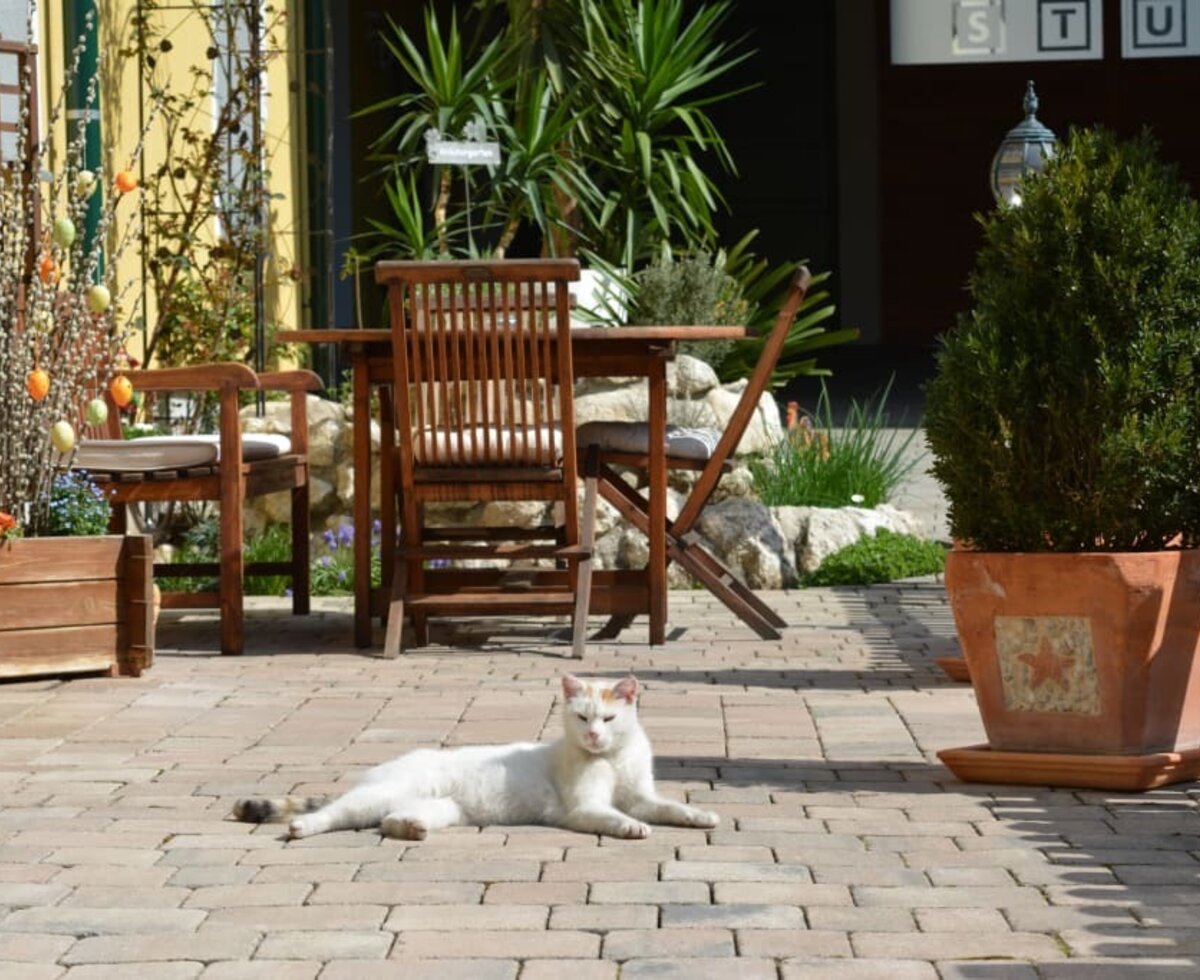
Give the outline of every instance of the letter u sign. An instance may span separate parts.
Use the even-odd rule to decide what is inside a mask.
[[[1131,46],[1134,51],[1168,48],[1176,49],[1188,47],[1188,0],[1132,0],[1132,17]]]

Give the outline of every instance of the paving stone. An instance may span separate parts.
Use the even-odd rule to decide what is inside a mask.
[[[834,930],[764,930],[744,929],[737,932],[738,949],[741,956],[782,958],[787,957],[849,957],[853,954],[849,939],[845,932]]]
[[[624,980],[775,980],[778,974],[773,960],[754,960],[741,957],[736,960],[691,958],[686,960],[638,959],[628,960],[621,964],[620,977]]]
[[[661,925],[665,928],[674,927],[700,928],[717,927],[740,929],[801,929],[806,927],[803,911],[794,906],[757,904],[724,904],[720,905],[662,905]]]
[[[673,862],[664,865],[662,869],[663,881],[762,881],[766,882],[779,881],[811,882],[813,877],[805,865],[749,863],[729,864],[701,862]]]
[[[941,887],[913,888],[907,887],[887,888],[871,886],[857,886],[852,889],[856,905],[865,906],[896,906],[910,908],[1008,908],[1026,905],[1044,906],[1045,899],[1039,890],[1033,888],[1009,887]]]
[[[809,980],[817,976],[824,980],[938,980],[939,974],[933,965],[922,961],[886,959],[866,960],[794,958],[782,961],[780,972],[781,980]]]
[[[333,961],[327,964],[320,975],[321,980],[430,980],[515,980],[521,965],[514,959],[465,959],[461,958],[421,959],[394,956],[384,964],[361,960]],[[403,962],[394,962],[398,958]]]
[[[693,881],[629,882],[605,882],[592,884],[589,894],[589,902],[596,904],[645,904],[682,903],[705,904],[710,903],[710,889],[706,883]]]
[[[255,906],[215,909],[207,914],[207,921],[214,925],[239,925],[266,931],[288,931],[351,930],[366,931],[379,928],[388,910],[383,905]]]
[[[255,929],[237,926],[224,927],[208,926],[195,932],[160,934],[131,934],[95,936],[81,939],[59,959],[66,964],[118,964],[157,963],[184,960],[199,962],[249,959],[261,940],[261,935]]]
[[[573,980],[617,980],[619,968],[618,964],[601,960],[541,960],[531,959],[524,962],[521,969],[520,980],[561,980],[567,975]]]
[[[945,960],[999,957],[1033,960],[1061,958],[1065,955],[1061,946],[1050,936],[1027,933],[1006,932],[989,935],[968,935],[950,932],[920,933],[883,933],[857,932],[851,938],[855,956],[866,958],[890,957],[904,959]]]
[[[569,903],[584,903],[587,897],[588,885],[584,882],[543,882],[501,882],[488,885],[483,900],[485,904],[538,905],[561,905]]]
[[[0,934],[0,962],[14,963],[19,962],[52,962],[58,959],[61,954],[73,944],[75,938],[56,934]]]
[[[186,887],[138,887],[86,885],[73,889],[70,894],[59,903],[61,907],[104,908],[178,908],[191,893]]]
[[[364,904],[375,905],[458,905],[479,903],[486,887],[482,883],[450,881],[355,881],[351,882],[320,882],[307,900],[309,905],[335,905],[352,906]]]
[[[392,909],[382,928],[397,931],[429,931],[444,930],[457,932],[463,930],[540,930],[546,927],[549,916],[549,907],[533,905],[404,905]]]
[[[391,959],[475,958],[514,959],[543,958],[591,958],[599,953],[600,937],[590,933],[575,931],[497,931],[477,930],[455,933],[440,931],[414,931],[397,933]]]
[[[823,906],[852,904],[850,890],[844,886],[813,884],[802,882],[718,882],[713,885],[713,900],[719,904],[731,904],[762,903],[784,905]]]
[[[936,964],[938,971],[943,980],[1035,980],[1044,975],[1040,971],[1043,965],[1034,965],[1012,962],[998,963],[942,961]],[[1089,974],[1084,970],[1076,973],[1076,976],[1086,976],[1090,978]]]
[[[191,908],[212,909],[254,906],[302,905],[313,889],[310,885],[303,883],[221,885],[196,888],[184,903],[185,907]]]
[[[206,913],[199,910],[134,908],[130,909],[61,907],[57,908],[32,908],[15,911],[0,921],[0,932],[54,933],[81,936],[94,936],[108,934],[141,935],[160,933],[193,932],[206,919]]]
[[[64,975],[66,980],[127,980],[130,974],[130,966],[126,964],[112,965],[85,965],[71,967]],[[152,970],[155,980],[187,980],[201,975],[205,966],[199,962],[165,962],[155,964]],[[5,971],[4,975],[7,979],[11,975]],[[148,975],[150,969],[146,967]]]
[[[621,929],[653,929],[659,924],[659,908],[655,905],[587,905],[578,904],[557,906],[551,909],[550,929],[572,929],[604,932]]]
[[[651,930],[612,930],[604,936],[602,955],[607,959],[620,961],[634,959],[673,957],[686,958],[734,957],[735,953],[733,933],[726,929],[670,929],[663,928]]]
[[[274,960],[324,961],[338,959],[384,959],[392,948],[393,936],[376,931],[332,930],[315,931],[274,931],[266,935],[255,953],[256,958]]]
[[[266,960],[258,958],[252,961],[230,961],[213,963],[207,966],[201,974],[202,980],[314,980],[322,970],[323,964],[319,962],[303,962],[287,960]]]
[[[1200,928],[1163,928],[1151,926],[1113,925],[1101,928],[1061,930],[1061,939],[1070,949],[1073,956],[1129,957],[1170,955],[1175,956],[1200,956]]]

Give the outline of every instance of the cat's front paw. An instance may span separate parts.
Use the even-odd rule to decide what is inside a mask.
[[[388,816],[380,823],[380,831],[383,836],[395,839],[419,841],[425,840],[428,835],[428,826],[423,822],[415,818],[405,817]]]
[[[650,836],[651,830],[650,826],[642,822],[634,820],[627,820],[617,825],[612,836],[625,839],[644,839]]]
[[[688,825],[692,827],[707,829],[712,829],[717,827],[720,822],[720,818],[718,814],[708,811],[692,808],[688,815]]]

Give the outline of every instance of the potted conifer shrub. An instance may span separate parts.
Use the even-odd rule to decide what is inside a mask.
[[[946,585],[989,744],[945,751],[939,757],[963,780],[1139,790],[1200,775],[1200,345],[1200,208],[1173,168],[1163,163],[1149,134],[1124,143],[1104,130],[1075,130],[1042,175],[1026,181],[1020,207],[1003,207],[980,219],[984,238],[969,285],[973,306],[941,345],[936,376],[928,388],[926,425],[936,474],[945,489],[956,550],[947,558]]]

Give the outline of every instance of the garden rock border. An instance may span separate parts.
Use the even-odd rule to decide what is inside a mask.
[[[751,497],[752,482],[748,468],[738,465],[723,477],[696,529],[712,551],[753,589],[774,589],[795,586],[803,575],[816,569],[828,555],[881,528],[925,537],[920,518],[888,505],[870,508],[767,507]],[[310,496],[314,526],[334,528],[351,521],[354,493],[352,409],[347,405],[308,395]],[[682,354],[667,368],[671,422],[723,428],[738,402],[746,381],[721,386],[710,365]],[[596,419],[640,421],[646,418],[647,390],[645,381],[597,378],[578,381],[575,404],[577,424]],[[596,569],[638,568],[645,565],[649,553],[645,537],[625,523],[611,506],[602,501],[597,517]],[[470,526],[510,525],[528,526],[548,520],[549,509],[539,503],[440,505],[445,520]],[[773,396],[766,392],[737,450],[737,456],[767,450],[783,437],[784,431]],[[249,530],[260,530],[270,522],[288,522],[290,502],[286,493],[256,498],[247,504],[246,523]],[[245,432],[291,434],[288,402],[268,402],[264,416],[257,418],[253,406],[242,410]],[[677,515],[697,474],[677,471],[671,473],[667,515]],[[379,507],[380,425],[371,420],[372,509]],[[670,583],[681,588],[692,584],[680,567],[670,566]]]

